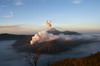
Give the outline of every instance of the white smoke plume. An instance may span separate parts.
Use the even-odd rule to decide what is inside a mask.
[[[48,28],[49,29],[52,27],[51,22],[52,21],[46,21],[45,24]]]
[[[37,32],[39,33],[35,34],[35,36],[33,36],[31,42],[30,40],[30,44],[33,44],[37,42],[38,43],[46,41],[49,41],[54,40],[58,38],[58,36],[54,36],[54,35],[49,33],[45,31],[40,31],[42,32]]]
[[[47,41],[53,41],[51,40],[61,39],[67,41],[75,40],[73,41],[77,40],[75,41],[79,40],[83,41],[81,40],[86,41],[84,40],[88,41],[86,40],[91,41],[89,40],[94,41],[100,41],[100,37],[96,37],[87,35],[63,35],[65,34],[54,35],[50,33],[49,33],[46,31],[40,31],[42,32],[37,32],[39,33],[35,34],[35,36],[33,36],[31,41],[30,42],[31,46],[32,45],[36,43],[39,43]]]

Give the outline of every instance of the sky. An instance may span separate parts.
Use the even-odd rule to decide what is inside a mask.
[[[85,32],[89,32],[100,33],[100,0],[0,0],[0,33],[4,33],[21,34],[33,34],[39,31],[46,30],[47,30],[47,28],[44,23],[45,21],[50,20],[52,21],[52,27],[53,27],[61,31],[68,30],[72,31]]]

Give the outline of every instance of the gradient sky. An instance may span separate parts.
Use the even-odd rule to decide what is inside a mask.
[[[0,0],[0,33],[6,33],[23,34],[33,34],[35,32],[42,30],[46,30],[47,28],[43,23],[47,20],[51,20],[52,22],[53,27],[54,27],[59,30],[68,30],[82,32],[100,32],[100,0]]]

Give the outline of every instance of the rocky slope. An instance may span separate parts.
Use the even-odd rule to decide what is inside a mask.
[[[97,53],[92,55],[91,55],[87,57],[81,58],[72,58],[66,59],[59,61],[55,62],[52,64],[50,65],[53,66],[100,66],[100,52]]]

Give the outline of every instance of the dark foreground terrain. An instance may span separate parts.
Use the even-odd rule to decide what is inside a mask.
[[[82,58],[72,58],[66,59],[59,61],[55,62],[52,64],[50,65],[53,66],[100,66],[100,52],[96,52],[98,53],[92,55],[91,53],[91,56],[86,57]]]

